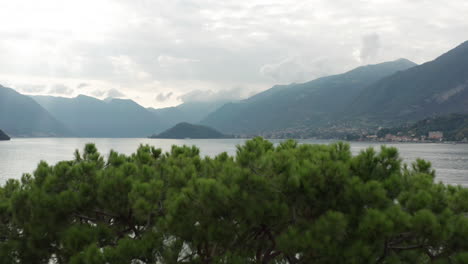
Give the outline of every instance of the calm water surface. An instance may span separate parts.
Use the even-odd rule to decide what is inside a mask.
[[[82,150],[85,144],[91,142],[96,144],[100,152],[106,156],[111,149],[121,153],[130,154],[134,152],[140,144],[149,144],[167,151],[174,145],[195,145],[199,147],[202,155],[214,156],[224,151],[235,155],[236,145],[244,143],[245,139],[220,139],[198,140],[192,139],[182,140],[160,139],[116,139],[94,138],[23,138],[9,141],[0,141],[0,185],[8,178],[20,178],[23,173],[32,172],[40,160],[44,160],[50,164],[54,164],[59,161],[73,159],[73,154],[76,149]],[[468,187],[468,144],[420,144],[403,143],[399,144],[386,144],[398,148],[402,157],[407,162],[411,162],[419,157],[432,162],[437,174],[437,179],[446,183],[463,185]],[[354,154],[368,147],[380,147],[378,143],[351,142],[351,149]],[[331,141],[305,140],[300,140],[301,143],[328,143]],[[272,142],[279,143],[279,139]]]

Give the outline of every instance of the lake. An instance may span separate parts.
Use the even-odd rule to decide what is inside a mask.
[[[148,144],[166,151],[170,150],[172,145],[195,145],[199,147],[202,155],[214,156],[224,151],[232,155],[236,153],[236,145],[244,143],[245,139],[205,139],[201,140],[191,139],[180,140],[164,139],[129,138],[120,139],[96,138],[15,138],[10,141],[0,141],[0,185],[8,178],[20,178],[23,173],[32,172],[40,160],[44,160],[50,164],[54,164],[59,161],[73,159],[73,154],[76,149],[82,150],[85,144],[91,142],[96,144],[101,154],[107,156],[111,149],[121,153],[130,154],[134,152],[140,144]],[[437,179],[445,183],[462,185],[468,187],[468,144],[403,143],[385,145],[398,147],[401,157],[407,162],[411,162],[418,158],[422,158],[431,162],[436,170]],[[370,147],[379,148],[380,143],[360,142],[351,142],[351,150],[355,154],[364,149]],[[321,144],[326,144],[332,141],[310,140],[299,140],[300,143]],[[272,140],[276,144],[282,140]]]

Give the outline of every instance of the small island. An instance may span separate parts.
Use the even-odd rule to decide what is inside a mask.
[[[0,131],[0,141],[5,141],[10,140],[10,137],[5,133],[1,130]]]
[[[227,138],[232,138],[231,136],[225,135],[218,131],[210,127],[200,125],[196,125],[184,122],[182,122],[167,130],[157,135],[154,135],[149,138],[179,139],[183,139],[187,138],[194,139],[206,139]]]

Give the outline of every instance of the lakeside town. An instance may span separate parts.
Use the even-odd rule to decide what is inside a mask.
[[[383,137],[379,137],[378,135],[367,135],[362,137],[359,141],[368,141],[391,142],[419,142],[423,143],[434,142],[445,142],[444,137],[444,133],[441,131],[431,131],[426,135],[418,136],[414,134],[412,135],[405,135],[400,132],[396,134],[387,134]],[[466,138],[461,142],[468,142]]]
[[[267,133],[261,133],[258,135],[242,135],[236,137],[245,138],[252,138],[256,136],[261,136],[265,138],[274,139],[296,138],[297,139],[324,139],[322,140],[330,139],[365,142],[391,142],[424,143],[468,143],[468,138],[466,137],[459,139],[454,139],[453,136],[446,136],[443,131],[430,131],[424,134],[410,133],[410,134],[403,131],[398,131],[391,133],[386,133],[386,129],[381,129],[370,131],[366,129],[354,129],[350,130],[341,128],[333,131],[329,130],[316,130],[312,132],[305,129],[291,129]]]

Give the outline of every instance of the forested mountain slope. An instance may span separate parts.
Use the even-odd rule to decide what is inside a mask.
[[[238,103],[229,103],[209,115],[201,122],[226,133],[254,134],[279,129],[302,126],[318,126],[327,122],[333,114],[343,111],[365,87],[396,72],[408,69],[417,64],[404,59],[360,67],[343,74],[320,78],[306,83],[286,85],[279,85]]]
[[[353,103],[346,112],[352,117],[362,118],[365,117],[378,120],[387,119],[420,119],[431,115],[451,113],[468,113],[468,41],[434,60],[398,73],[383,79],[376,83],[366,88],[362,93]]]

